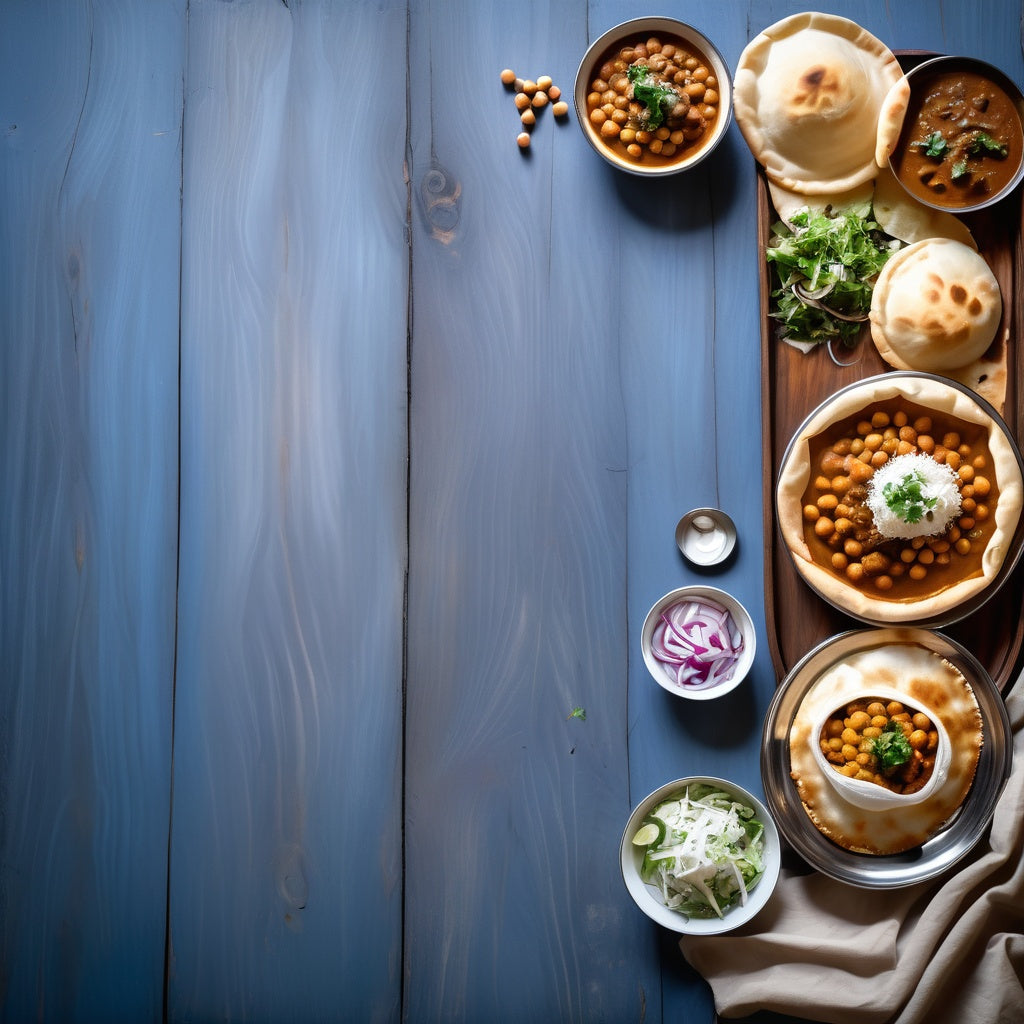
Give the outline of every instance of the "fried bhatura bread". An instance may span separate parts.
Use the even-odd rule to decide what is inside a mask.
[[[791,773],[804,808],[816,827],[832,841],[853,852],[878,855],[897,854],[925,843],[950,820],[967,796],[974,778],[983,743],[983,719],[974,691],[962,674],[944,658],[918,644],[897,642],[880,645],[854,654],[829,668],[812,684],[796,711],[789,736]],[[878,688],[900,692],[907,707],[924,706],[937,716],[948,734],[951,746],[951,757],[946,778],[927,801],[891,810],[870,811],[844,800],[825,775],[834,769],[821,767],[815,756],[816,728],[822,716]]]
[[[1003,310],[998,282],[982,255],[970,247],[952,239],[930,238],[913,243],[890,257],[873,288],[870,318],[872,339],[882,358],[894,368],[944,373],[967,365],[983,356],[995,337]]]
[[[908,244],[931,238],[952,238],[976,250],[978,246],[966,224],[952,213],[926,206],[910,195],[902,186],[888,165],[880,169],[875,181],[872,202],[875,219],[884,232]]]
[[[781,20],[756,36],[742,52],[734,77],[734,115],[754,158],[764,166],[767,176],[785,188],[808,194],[843,192],[873,178],[877,172],[875,151],[878,117],[884,98],[903,74],[895,56],[881,41],[849,19],[818,12],[806,12]]]

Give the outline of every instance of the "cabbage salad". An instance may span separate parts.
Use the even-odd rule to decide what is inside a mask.
[[[640,873],[645,882],[658,887],[664,905],[688,916],[701,918],[722,917],[731,906],[746,903],[748,894],[764,874],[764,825],[757,819],[755,810],[719,787],[703,783],[694,784],[655,807],[633,838],[634,845],[645,847]]]

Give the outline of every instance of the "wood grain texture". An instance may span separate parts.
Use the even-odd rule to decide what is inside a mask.
[[[551,75],[568,95],[587,41],[638,11],[623,0],[528,0],[517,6],[429,0],[97,0],[86,4],[16,0],[0,5],[0,453],[0,1019],[12,1021],[673,1021],[706,1024],[713,1012],[707,987],[631,902],[619,877],[616,848],[630,808],[658,784],[691,773],[719,774],[759,791],[759,727],[777,680],[764,632],[756,170],[734,124],[720,150],[690,175],[653,185],[610,171],[589,148],[575,123],[543,113],[526,155],[514,145],[520,121],[498,71]],[[648,607],[669,588],[705,580],[735,593],[756,619],[759,651],[749,680],[713,709],[672,699],[649,680],[636,642]],[[1023,80],[1016,3],[830,4],[898,47],[955,49],[986,57]],[[724,507],[739,526],[739,551],[719,572],[700,573],[681,560],[672,535],[681,514],[705,503]],[[797,0],[752,0],[679,13],[714,38],[732,68],[752,34],[803,7]]]
[[[159,1020],[162,1003],[173,664],[177,471],[177,321],[184,4],[110,5],[11,3],[0,10],[0,263],[0,465],[0,686],[0,1017],[5,1020]]]
[[[586,44],[584,5],[530,5],[498,29],[496,12],[468,3],[418,7],[412,19],[413,297],[406,861],[406,1012],[412,1020],[476,1021],[638,1019],[657,980],[651,936],[633,914],[615,867],[615,847],[628,807],[625,604],[627,473],[618,343],[605,317],[619,315],[600,275],[581,264],[580,252],[601,252],[598,262],[617,261],[616,240],[586,215],[595,171],[576,126],[542,114],[528,156],[517,151],[518,115],[497,74],[505,65],[532,79],[548,73],[568,95],[572,81],[571,57]]]
[[[395,1021],[400,1011],[402,678],[406,516],[406,188],[403,180],[406,16],[400,4],[190,3],[185,129],[182,313],[181,573],[170,904],[171,948],[168,1007],[170,1019]]]

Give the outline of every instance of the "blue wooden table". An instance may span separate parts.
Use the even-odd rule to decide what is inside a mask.
[[[744,601],[764,635],[755,166],[734,124],[714,156],[689,175],[652,184],[609,170],[589,148],[573,118],[541,117],[527,155],[517,149],[518,116],[499,70],[550,76],[568,94],[587,43],[620,20],[643,13],[678,15],[709,34],[732,67],[754,33],[806,5],[784,0],[665,5],[648,11],[617,0],[502,3],[377,0],[2,0],[0,18],[0,1011],[3,1021],[710,1021],[711,997],[673,942],[635,909],[618,874],[617,843],[630,808],[658,784],[689,773],[720,774],[760,792],[759,729],[777,679],[763,642],[749,681],[719,705],[683,704],[652,685],[637,642],[647,608],[674,586],[707,579]],[[896,47],[981,55],[1024,82],[1017,0],[899,4],[854,0],[827,4]],[[739,527],[738,555],[711,579],[683,563],[672,536],[681,513],[704,504],[725,508]]]

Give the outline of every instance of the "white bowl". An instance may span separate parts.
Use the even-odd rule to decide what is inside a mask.
[[[667,17],[639,17],[619,24],[602,34],[588,48],[577,70],[574,88],[574,101],[577,117],[584,135],[597,153],[614,167],[632,174],[647,177],[666,177],[694,167],[705,159],[717,146],[725,135],[731,122],[733,102],[732,79],[728,66],[716,47],[699,31],[686,23]],[[588,117],[586,99],[599,59],[617,42],[623,44],[652,34],[674,36],[690,44],[706,57],[718,80],[719,114],[710,136],[692,153],[675,162],[662,165],[643,165],[619,155],[604,144]]]
[[[717,588],[703,585],[691,585],[673,590],[658,600],[649,611],[642,627],[641,644],[644,661],[653,679],[669,693],[692,700],[709,700],[716,699],[736,688],[747,675],[753,663],[756,647],[756,634],[752,618],[744,606],[731,595]],[[679,686],[664,664],[654,656],[651,646],[653,634],[663,611],[679,601],[711,600],[726,608],[743,636],[743,648],[728,680],[707,687],[691,686]]]
[[[812,731],[813,752],[824,777],[843,798],[855,806],[874,811],[896,809],[925,802],[945,782],[951,759],[951,744],[947,733],[938,715],[928,707],[892,688],[881,686],[871,686],[864,696],[876,697],[888,701],[898,701],[927,715],[939,736],[933,769],[928,781],[920,790],[910,794],[894,793],[873,782],[846,777],[837,771],[822,752],[818,740],[826,722],[835,712],[835,707],[820,716]]]
[[[781,846],[776,826],[762,802],[740,786],[716,777],[694,776],[675,780],[656,789],[640,802],[629,817],[620,842],[620,864],[623,880],[636,905],[654,922],[674,932],[695,935],[721,934],[746,924],[765,906],[772,894],[778,879],[781,863]],[[749,893],[746,903],[734,906],[725,912],[722,918],[693,918],[667,907],[661,902],[657,889],[644,882],[640,873],[644,850],[633,844],[632,839],[646,817],[659,803],[684,790],[689,784],[714,784],[754,809],[757,817],[764,824],[764,873]]]

